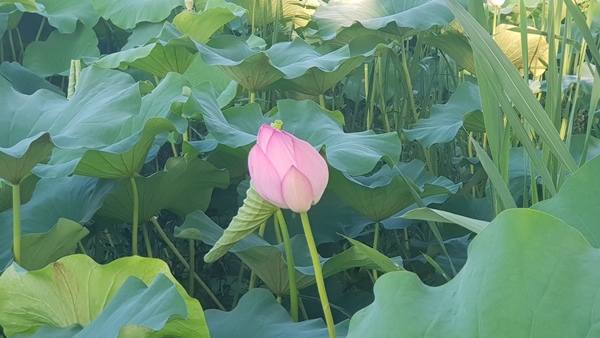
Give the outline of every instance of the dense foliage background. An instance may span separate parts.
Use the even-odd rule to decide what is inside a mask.
[[[151,0],[135,1],[103,0],[0,0],[0,326],[6,336],[73,337],[209,337],[280,337],[327,337],[314,276],[299,216],[283,210],[290,232],[300,299],[300,324],[288,316],[290,287],[281,232],[260,197],[248,195],[247,157],[261,125],[282,119],[285,130],[315,146],[328,161],[330,176],[326,194],[309,212],[339,337],[492,336],[576,337],[597,332],[595,267],[600,235],[595,208],[600,181],[597,67],[600,6],[596,1],[528,0],[483,3],[479,0],[357,0],[349,1],[277,0]],[[228,228],[239,230],[217,243],[213,259],[202,259]]]

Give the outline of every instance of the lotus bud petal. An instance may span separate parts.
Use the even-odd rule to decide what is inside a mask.
[[[501,7],[505,2],[505,0],[487,0],[487,4],[490,6],[495,7]]]
[[[318,202],[322,196],[327,185],[329,175],[327,164],[321,155],[308,142],[299,139],[293,135],[277,128],[284,125],[276,120],[275,127],[265,124],[259,130],[256,145],[251,149],[248,160],[248,165],[252,183],[256,190],[264,199],[281,208],[290,209],[295,212],[307,212],[310,207]]]

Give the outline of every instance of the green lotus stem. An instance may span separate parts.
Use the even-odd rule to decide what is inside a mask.
[[[157,231],[163,240],[179,260],[184,267],[189,271],[190,267],[188,263],[179,251],[168,237],[158,222],[156,216],[150,218]],[[226,311],[225,307],[222,304],[210,289],[206,283],[194,272],[193,274],[195,279],[207,293],[209,296],[222,311]]]
[[[19,29],[18,26],[15,30],[16,32],[19,44],[20,52],[19,57],[19,61],[22,59],[24,51],[24,46],[21,34]]]
[[[288,275],[290,294],[290,312],[292,319],[296,322],[298,322],[298,292],[297,288],[296,279],[295,266],[290,238],[286,223],[283,214],[279,208],[276,212],[276,217],[279,221],[279,224],[285,247],[286,255],[286,261],[287,265]]]
[[[319,101],[321,108],[325,109],[325,99],[323,94],[319,94]]]
[[[238,281],[235,292],[231,308],[232,308],[232,311],[236,306],[238,302],[240,293],[241,292],[242,282],[245,270],[245,264],[242,262],[240,262],[240,269],[238,275]]]
[[[249,283],[249,289],[253,289],[255,286],[257,281],[257,277],[254,271],[252,271]],[[264,222],[259,228],[259,235],[261,238],[265,236],[264,235],[266,228],[266,222]]]
[[[148,232],[146,223],[143,223],[142,226],[142,231],[144,239],[145,246],[147,255],[147,257],[152,258],[153,258],[152,248],[151,247]]]
[[[137,185],[133,176],[131,176],[130,179],[133,197],[133,204],[132,227],[132,255],[138,255],[138,239],[139,217],[139,197],[138,192]]]
[[[378,86],[377,90],[379,91],[380,101],[380,106],[381,114],[383,115],[386,132],[391,132],[391,128],[388,116],[387,115],[387,109],[386,105],[384,92],[383,87],[383,65],[381,56],[377,56],[375,59],[376,65],[376,69],[378,77],[378,83],[377,81]]]
[[[13,39],[12,34],[12,30],[10,30],[8,31],[9,43],[10,43],[13,60],[14,62],[18,62],[16,55],[16,50],[15,48]]]
[[[365,94],[365,103],[367,106],[366,129],[370,129],[372,121],[372,112],[370,108],[371,107],[368,103],[367,101],[369,97],[369,67],[367,63],[364,64]]]
[[[193,239],[189,239],[189,267],[190,265],[189,272],[189,277],[188,281],[189,285],[189,289],[188,291],[189,295],[193,297],[194,291],[194,286],[195,264],[195,243]]]
[[[82,254],[87,255],[87,253],[81,241],[78,241],[77,244],[78,249],[79,249]]]
[[[17,264],[21,265],[21,207],[20,190],[20,186],[17,182],[17,184],[13,184],[12,188],[13,210],[13,250],[14,260]]]
[[[494,6],[493,24],[492,31],[492,35],[493,37],[496,33],[497,20],[499,13],[499,8],[498,6]]]
[[[410,74],[408,67],[408,63],[405,45],[403,41],[400,44],[402,56],[402,66],[406,80],[407,92],[413,116],[415,123],[419,121],[419,118],[416,110],[416,106],[414,97],[412,84]]]
[[[249,102],[250,103],[255,103],[256,99],[256,92],[254,91],[250,91]]]
[[[305,212],[300,213],[301,219],[313,265],[315,272],[315,277],[323,311],[328,329],[329,335],[330,338],[335,338],[336,336],[335,328],[330,306],[327,295],[322,270],[316,245],[310,225],[307,213]]]
[[[378,250],[379,239],[380,227],[380,222],[376,222],[375,225],[374,234],[373,249]],[[377,280],[378,276],[378,271],[375,269],[373,269],[373,277],[375,281]]]
[[[44,25],[45,25],[46,17],[42,17],[42,20],[40,26],[38,30],[34,41],[39,41],[40,38],[43,31]]]

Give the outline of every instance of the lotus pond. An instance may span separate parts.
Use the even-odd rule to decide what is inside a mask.
[[[600,4],[593,0],[171,0],[0,0],[0,337],[211,337],[216,338],[391,337],[600,337],[600,227],[598,211],[600,188],[600,76]]]

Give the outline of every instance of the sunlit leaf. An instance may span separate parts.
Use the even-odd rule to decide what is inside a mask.
[[[11,336],[17,333],[34,333],[39,327],[46,326],[65,328],[76,324],[84,328],[80,332],[81,337],[93,337],[104,331],[104,336],[116,336],[126,324],[146,327],[154,331],[164,331],[176,336],[208,337],[208,332],[201,308],[197,300],[189,297],[172,275],[166,263],[161,260],[137,257],[122,258],[105,265],[96,264],[90,257],[83,255],[73,255],[62,259],[41,270],[27,272],[13,265],[0,278],[0,311],[3,315],[0,321],[7,335]],[[34,316],[22,316],[24,310]]]

